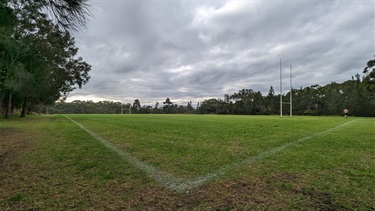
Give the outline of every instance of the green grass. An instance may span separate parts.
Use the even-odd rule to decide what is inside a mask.
[[[375,209],[375,192],[375,118],[360,118],[349,124],[317,136],[314,135],[351,121],[356,118],[328,117],[310,117],[240,116],[196,115],[67,115],[72,119],[119,148],[147,164],[177,177],[193,179],[235,164],[266,151],[306,137],[312,138],[268,157],[252,163],[247,163],[187,193],[177,193],[166,188],[107,148],[61,114],[54,116],[35,116],[22,120],[16,119],[0,120],[0,145],[0,166],[6,170],[0,173],[0,209],[156,209],[338,209],[359,209],[368,210]]]
[[[298,139],[309,136],[347,122],[349,119],[337,118],[306,118],[300,117],[279,119],[279,117],[228,116],[168,115],[125,115],[121,116],[105,115],[89,115],[85,116],[75,115],[69,115],[72,119],[84,125],[85,127],[141,160],[172,174],[192,177],[209,173],[226,165],[238,162],[248,157],[257,155],[262,152]]]

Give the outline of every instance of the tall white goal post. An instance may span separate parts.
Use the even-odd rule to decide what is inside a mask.
[[[293,109],[292,102],[292,96],[293,92],[292,81],[292,64],[290,64],[290,115],[292,118],[293,114],[293,110],[292,107]]]
[[[282,94],[282,66],[281,57],[280,60],[280,117],[284,116],[283,115],[282,111],[283,109]]]
[[[290,102],[283,102],[282,99],[282,62],[280,57],[280,117],[284,116],[283,115],[283,103],[291,105],[290,106],[290,115],[292,118],[293,114],[292,97],[292,90],[293,92],[292,83],[292,64],[290,64]]]

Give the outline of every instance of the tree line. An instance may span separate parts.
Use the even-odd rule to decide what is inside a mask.
[[[304,88],[294,89],[292,91],[282,95],[283,109],[283,114],[290,114],[289,105],[291,93],[292,95],[292,111],[294,115],[341,115],[344,108],[350,109],[350,115],[361,116],[375,116],[375,105],[374,90],[371,92],[367,92],[367,87],[357,78],[340,83],[332,82],[324,86],[312,85]],[[210,99],[203,101],[195,112],[205,114],[209,113],[224,114],[272,115],[280,113],[280,94],[276,95],[271,85],[268,95],[264,96],[259,92],[254,91],[251,89],[243,89],[236,93],[229,95],[224,95],[224,99]]]
[[[228,114],[251,115],[275,115],[280,113],[280,94],[276,94],[272,86],[267,95],[262,95],[261,91],[255,91],[251,89],[244,89],[232,94],[225,94],[222,99],[211,98],[198,103],[195,107],[191,101],[184,105],[179,105],[172,102],[170,98],[166,98],[162,103],[156,102],[154,106],[146,105],[142,106],[140,100],[137,99],[132,103],[123,104],[119,102],[107,101],[102,101],[98,102],[88,101],[59,102],[52,106],[43,108],[47,113],[54,114],[62,113],[85,114],[93,114],[97,113],[112,114],[212,114]],[[282,101],[286,103],[283,107],[283,113],[289,116],[289,104],[290,94],[292,94],[293,115],[341,115],[344,108],[348,108],[351,115],[360,116],[375,116],[375,112],[374,79],[365,78],[370,74],[366,74],[362,77],[358,74],[350,80],[340,83],[332,82],[324,86],[316,85],[312,85],[307,87],[291,90],[293,91],[282,95]]]

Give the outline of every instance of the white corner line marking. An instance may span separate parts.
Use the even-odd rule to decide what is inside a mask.
[[[162,184],[164,186],[177,192],[184,192],[198,187],[209,181],[224,175],[242,166],[253,163],[260,160],[267,158],[273,155],[281,152],[288,148],[296,145],[300,143],[327,133],[331,131],[345,126],[359,119],[356,119],[326,130],[285,144],[265,151],[257,155],[246,159],[236,163],[233,163],[203,176],[198,177],[195,179],[186,179],[174,176],[166,172],[160,170],[148,164],[143,162],[127,153],[101,137],[74,120],[64,115],[67,119],[74,123],[89,134],[92,137],[101,143],[107,148],[117,153],[120,157],[148,175],[150,177]]]

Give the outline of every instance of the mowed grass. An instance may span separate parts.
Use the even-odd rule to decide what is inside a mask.
[[[0,121],[0,167],[4,169],[0,174],[0,208],[5,209],[207,209],[361,209],[369,210],[375,209],[374,197],[375,182],[375,118],[360,118],[344,126],[331,130],[330,129],[349,122],[357,118],[329,117],[303,117],[247,116],[187,115],[67,115],[67,116],[132,156],[151,166],[177,177],[193,179],[235,164],[266,151],[306,137],[312,137],[303,142],[260,160],[242,165],[225,174],[186,193],[178,193],[166,188],[104,146],[64,116],[48,116],[30,117],[24,120],[14,119]]]
[[[299,117],[291,118],[281,118],[274,116],[267,117],[239,116],[195,115],[116,115],[70,115],[69,117],[78,122],[88,129],[127,152],[143,161],[164,171],[183,177],[194,177],[206,174],[228,165],[239,162],[249,157],[257,155],[262,152],[302,138],[311,136],[349,121],[343,118],[303,118]]]

